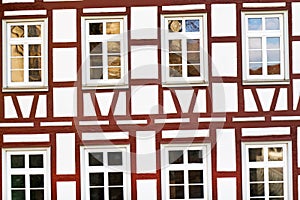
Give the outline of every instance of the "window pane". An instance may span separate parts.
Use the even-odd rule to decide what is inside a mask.
[[[30,190],[30,200],[43,200],[44,198],[44,190]]]
[[[102,55],[91,55],[90,58],[90,66],[103,66],[103,64]]]
[[[25,188],[25,175],[11,175],[11,181],[12,181],[11,183],[11,187],[14,188]]]
[[[41,58],[29,58],[29,69],[41,69]]]
[[[109,188],[109,200],[122,200],[124,199],[123,194],[123,188],[121,187],[116,187],[112,188]]]
[[[170,189],[170,199],[184,199],[184,186],[171,186]]]
[[[264,160],[263,153],[263,148],[250,148],[249,151],[249,160],[250,162],[254,162],[263,161]]]
[[[182,32],[182,20],[168,20],[168,26],[169,32]]]
[[[41,37],[41,25],[28,25],[28,37]]]
[[[12,199],[13,200],[25,200],[25,190],[13,190],[11,191]]]
[[[200,51],[200,40],[198,39],[187,39],[187,51]]]
[[[280,61],[280,50],[267,50],[267,62],[275,62],[279,63]]]
[[[283,148],[279,147],[275,148],[268,148],[268,160],[271,161],[283,161]]]
[[[266,26],[266,30],[280,30],[280,24],[279,17],[269,17],[271,18],[266,18],[265,20]]]
[[[24,69],[24,59],[22,58],[12,58],[11,61],[11,68],[14,69]]]
[[[101,152],[97,153],[91,153],[87,154],[89,155],[89,166],[103,166],[103,153]]]
[[[169,40],[169,51],[181,51],[182,49],[182,47],[181,40]]]
[[[264,181],[264,169],[262,168],[253,168],[255,169],[250,169],[250,182]]]
[[[90,45],[90,54],[101,54],[102,52],[102,43],[100,42],[91,42],[89,43]]]
[[[262,75],[262,63],[250,63],[249,66],[249,74],[252,75]]]
[[[283,168],[269,168],[269,181],[283,181]]]
[[[190,64],[190,63],[193,64],[195,63],[196,64],[200,63],[200,53],[187,53],[187,63]]]
[[[188,65],[188,77],[191,77],[200,76],[200,65]]]
[[[23,155],[11,155],[11,168],[25,168],[25,156]]]
[[[30,175],[30,188],[43,188],[44,186],[44,175]]]
[[[24,36],[24,26],[11,26],[11,38],[23,38]]]
[[[168,152],[169,154],[169,164],[183,164],[183,151],[170,151]]]
[[[102,35],[103,33],[103,24],[101,23],[90,23],[89,26],[89,34],[92,35]]]
[[[33,45],[29,45],[29,56],[41,56],[41,45],[40,44],[37,44]]]
[[[14,82],[24,82],[24,74],[23,70],[13,70],[15,71],[11,71],[11,81]]]
[[[262,49],[262,38],[258,37],[253,37],[248,39],[249,45],[249,49]]]
[[[41,81],[41,70],[30,70],[29,73],[29,82]]]
[[[185,22],[186,26],[186,32],[197,32],[201,31],[199,29],[199,21],[198,19],[195,19],[191,20],[187,20],[185,21],[186,23]]]
[[[169,53],[169,64],[181,64],[182,62],[182,54],[180,53]]]
[[[280,64],[269,63],[267,64],[268,66],[268,75],[279,75],[280,73]]]
[[[283,196],[284,194],[284,189],[283,185],[284,187],[283,183],[270,183],[269,186],[269,192],[270,196]]]
[[[122,152],[108,152],[108,165],[122,165]]]
[[[183,184],[184,182],[184,172],[183,170],[181,171],[169,171],[169,183],[172,184]]]
[[[262,18],[249,18],[248,21],[248,30],[262,30]]]
[[[263,183],[260,183],[256,184],[250,184],[250,195],[251,197],[260,196],[264,196],[265,192],[264,191],[264,185]]]
[[[204,198],[204,189],[203,185],[190,185],[189,188],[189,198]]]
[[[106,25],[106,34],[120,34],[120,22],[107,22]]]
[[[104,186],[104,173],[90,173],[89,176],[90,182],[90,186]]]
[[[104,188],[90,188],[90,200],[100,200],[104,199]]]
[[[284,200],[284,198],[270,198],[270,200]],[[263,198],[263,200],[264,200],[264,199]]]
[[[123,173],[121,172],[109,172],[108,174],[109,182],[109,186],[116,185],[123,185]]]
[[[108,66],[121,66],[121,56],[108,56]]]
[[[280,49],[280,38],[278,37],[268,37],[266,38],[267,44],[267,49]]]
[[[11,45],[11,56],[18,56],[22,57],[24,54],[24,46],[22,45]]]
[[[121,77],[121,68],[119,67],[113,67],[115,68],[110,67],[109,69],[108,67],[108,79],[120,79]]]
[[[120,53],[121,52],[120,49],[120,42],[119,42],[115,41],[117,42],[107,42],[108,53]]]
[[[260,50],[250,50],[249,53],[249,62],[262,62],[262,51]]]
[[[169,77],[182,77],[182,66],[170,66],[169,69]]]
[[[201,150],[188,150],[188,163],[203,163],[202,152]]]
[[[101,68],[91,68],[90,71],[90,79],[103,79],[103,69]]]
[[[203,183],[203,171],[201,170],[189,170],[188,173],[188,182],[191,183]]]
[[[43,155],[29,155],[29,168],[43,168]]]

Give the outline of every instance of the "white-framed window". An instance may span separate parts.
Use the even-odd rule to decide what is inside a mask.
[[[207,44],[207,28],[206,30],[207,23],[206,14],[195,14],[191,15],[162,15],[162,34],[161,32],[162,40],[162,47],[161,51],[162,55],[162,79],[164,85],[188,85],[192,84],[201,85],[208,83],[208,67]]]
[[[211,165],[210,144],[165,144],[161,146],[161,169],[162,191],[162,200],[178,199],[182,199],[187,200],[191,199],[204,200],[212,200],[211,191]]]
[[[92,87],[97,88],[118,87],[127,86],[128,80],[128,61],[127,41],[128,43],[127,34],[127,16],[115,16],[113,17],[83,17],[82,20],[82,51],[83,87],[86,88]]]
[[[257,200],[261,199],[266,200],[288,200],[292,199],[292,165],[291,154],[292,156],[291,142],[267,142],[263,143],[259,142],[257,143],[251,142],[253,143],[243,143],[242,147],[243,163],[243,199],[248,200]]]
[[[48,57],[47,53],[48,47],[47,40],[48,42],[47,19],[29,19],[27,20],[3,20],[2,26],[3,28],[3,90],[26,90],[37,89],[46,90],[48,85]]]
[[[115,145],[111,146],[85,146],[81,148],[81,182],[82,200],[97,200],[101,199],[114,200],[118,200],[131,199],[130,188],[131,183],[130,180],[131,173],[130,172],[130,150],[128,145]]]
[[[28,148],[20,149],[3,149],[2,152],[2,165],[3,169],[2,173],[3,181],[2,185],[3,193],[3,199],[10,200],[51,200],[51,185],[50,158],[50,148]]]
[[[283,11],[279,12],[242,12],[242,35],[243,57],[243,80],[244,84],[258,83],[269,83],[288,82],[289,80],[288,41],[288,33],[287,12]]]

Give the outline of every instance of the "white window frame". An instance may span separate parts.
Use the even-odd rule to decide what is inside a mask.
[[[288,45],[289,41],[288,34],[288,11],[278,11],[258,12],[254,12],[250,11],[248,12],[242,12],[242,46],[243,84],[245,85],[250,84],[279,84],[277,83],[285,84],[289,84],[289,49]],[[268,37],[280,37],[280,75],[267,75],[267,62],[266,47],[264,43],[262,44],[263,60],[263,69],[262,67],[263,75],[249,75],[249,68],[248,37],[260,37],[264,40]],[[255,18],[255,17],[264,19],[268,17],[279,17],[280,23],[280,31],[261,30],[263,31],[247,31],[248,23],[248,18]]]
[[[184,200],[189,200],[188,195],[188,170],[196,170],[203,169],[204,189],[204,199],[194,198],[190,199],[197,200],[212,200],[212,192],[211,187],[212,189],[211,154],[211,145],[208,143],[200,143],[198,144],[161,144],[161,176],[162,196],[162,200],[170,200],[169,195],[169,173],[167,173],[171,170],[184,170],[184,180],[185,196]],[[175,151],[180,150],[184,150],[184,159],[187,160],[187,150],[202,150],[203,162],[202,164],[194,163],[188,163],[184,160],[184,164],[169,164],[169,159],[168,153],[170,150]]]
[[[163,86],[175,86],[173,87],[182,86],[193,85],[208,86],[208,46],[207,41],[208,43],[207,36],[207,13],[202,13],[200,14],[180,14],[174,15],[176,14],[161,15],[161,46],[162,44],[161,53],[162,56],[161,59],[162,78]],[[186,54],[187,50],[185,45],[187,39],[200,39],[200,77],[187,77],[186,71],[187,65],[186,60]],[[182,59],[184,61],[182,64],[183,77],[169,77],[169,43],[169,39],[182,39],[183,42],[182,49],[183,56]],[[179,19],[177,20],[186,19],[194,19],[199,18],[200,35],[199,32],[181,32],[175,33],[177,32],[168,33],[168,20],[172,19],[174,20]],[[183,29],[185,28],[185,24],[183,24]]]
[[[2,199],[11,200],[11,175],[16,174],[25,175],[25,186],[26,186],[25,190],[26,200],[30,199],[29,175],[40,174],[44,174],[44,200],[51,200],[51,167],[50,148],[6,148],[2,150],[2,179],[2,190],[3,194]],[[29,155],[35,155],[38,154],[43,154],[43,160],[44,168],[29,168],[29,163],[28,159]],[[11,162],[10,155],[25,155],[25,168],[20,168],[12,169],[10,166]]]
[[[101,17],[81,17],[82,31],[82,81],[83,89],[98,89],[121,88],[128,88],[128,45],[127,22],[127,16],[103,16]],[[121,47],[121,79],[107,79],[107,66],[105,63],[107,60],[107,56],[106,47],[107,41],[120,41]],[[104,46],[103,57],[103,68],[104,68],[103,72],[104,80],[90,80],[90,72],[89,49],[89,41],[94,42],[103,42]],[[120,22],[120,34],[105,35],[97,36],[98,35],[92,36],[89,35],[89,22]],[[107,29],[103,28],[103,32]]]
[[[109,199],[108,196],[108,172],[123,172],[123,189],[124,199],[131,199],[131,175],[130,170],[131,172],[130,163],[130,145],[103,145],[99,146],[83,146],[80,148],[81,168],[81,200],[90,200],[89,183],[89,173],[102,172],[104,173],[104,191],[105,199]],[[88,166],[89,160],[89,154],[94,152],[103,152],[103,154],[109,152],[122,152],[122,166],[108,166],[108,163],[104,163],[107,161],[107,156],[103,155],[103,162],[104,160],[103,166]]]
[[[3,91],[44,91],[48,90],[48,20],[45,18],[40,18],[36,19],[4,20],[2,22],[3,33],[2,31],[3,45],[2,43],[3,51]],[[10,70],[11,66],[10,61],[10,44],[16,43],[20,44],[20,41],[24,46],[24,60],[28,59],[28,52],[26,51],[28,44],[42,44],[41,52],[42,56],[41,57],[41,82],[28,82],[28,75],[29,74],[25,73],[24,78],[24,82],[11,82],[11,75]],[[20,38],[10,39],[10,25],[29,25],[32,24],[37,24],[41,25],[41,39],[33,38]],[[29,67],[27,62],[24,62],[24,71],[28,71]]]
[[[283,179],[284,189],[284,200],[288,200],[293,199],[293,194],[292,190],[293,186],[292,177],[292,142],[288,141],[282,141],[278,142],[246,142],[242,143],[242,165],[243,189],[242,187],[243,195],[243,199],[248,200],[250,199],[250,187],[249,168],[264,168],[265,173],[265,180],[267,175],[266,170],[270,167],[283,167],[284,171]],[[265,149],[270,147],[283,147],[283,161],[271,161],[251,162],[249,161],[248,148],[264,148],[264,157],[267,159],[268,157],[268,153]],[[268,186],[265,190],[265,197],[263,198],[269,199],[269,196],[267,192]],[[264,181],[265,186],[268,185],[268,181]]]

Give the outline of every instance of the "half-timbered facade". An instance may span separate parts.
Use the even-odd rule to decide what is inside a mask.
[[[0,195],[3,200],[165,200],[173,199],[234,200],[300,200],[299,188],[300,172],[300,154],[298,137],[300,133],[300,2],[294,1],[263,0],[257,1],[218,0],[214,1],[154,0],[150,1],[42,0],[2,0],[0,7],[1,26],[0,71],[0,147],[1,151],[0,162]]]

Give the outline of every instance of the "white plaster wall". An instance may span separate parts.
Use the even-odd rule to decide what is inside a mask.
[[[48,142],[50,141],[50,137],[49,134],[4,134],[3,137],[3,141],[4,143],[13,142],[21,142],[19,143],[26,142]]]
[[[267,127],[265,128],[242,128],[242,136],[263,136],[280,135],[290,135],[290,127]]]
[[[32,109],[32,104],[34,96],[33,95],[30,95],[26,96],[17,96],[17,98],[19,105],[20,109],[22,113],[23,118],[28,118],[30,117],[31,107]]]
[[[77,89],[74,87],[70,87],[68,88],[54,88],[53,91],[53,113],[54,117],[72,117],[77,115]]]
[[[190,103],[191,105],[191,100],[193,96],[194,90],[175,90],[176,95],[180,105],[181,109],[181,110],[183,113],[187,113],[189,111]]]
[[[118,99],[115,107],[114,114],[115,115],[126,115],[127,103],[126,96],[126,92],[119,92]]]
[[[300,72],[300,55],[299,57],[300,53],[300,41],[293,41],[292,44],[292,71],[293,69],[292,73],[295,74],[299,74]],[[300,15],[299,16],[300,18]]]
[[[75,174],[75,133],[57,133],[56,136],[56,174]]]
[[[34,0],[2,0],[2,2],[3,4],[8,3],[30,3],[36,1]]]
[[[131,78],[134,79],[157,79],[158,77],[158,53],[157,49],[158,47],[154,45],[149,45],[145,46],[131,46]]]
[[[156,39],[157,37],[157,7],[155,6],[151,6],[147,7],[143,6],[144,7],[131,7],[131,39]]]
[[[15,107],[13,103],[12,97],[10,96],[4,96],[4,118],[18,118],[17,111],[16,113]]]
[[[141,114],[157,114],[158,112],[158,86],[154,85],[144,85],[142,86],[132,86],[131,89],[132,90],[131,95],[131,100],[132,114],[136,115]]]
[[[237,84],[235,83],[213,83],[212,86],[212,91],[213,107],[213,111],[216,112],[237,112],[238,110],[238,98],[237,94],[238,94],[237,88]]]
[[[195,106],[193,112],[198,113],[205,113],[207,108],[206,109],[207,104],[206,99],[206,90],[198,90],[198,93],[196,99]]]
[[[212,75],[215,76],[236,77],[237,75],[237,44],[235,43],[212,43]]]
[[[77,40],[76,17],[76,9],[62,9],[60,10],[53,10],[53,42],[76,42]]]
[[[107,92],[103,93],[96,93],[96,96],[97,100],[101,113],[101,115],[106,116],[110,113],[109,112],[111,105],[114,94],[114,92]]]
[[[254,98],[252,93],[251,89],[244,89],[244,108],[246,112],[253,111],[258,111],[258,109]]]
[[[83,96],[83,106],[84,116],[96,116],[95,108],[94,107],[90,93],[84,93]]]
[[[218,129],[216,130],[217,138],[217,171],[236,171],[236,148],[235,133],[235,129]]]
[[[39,99],[38,100],[36,112],[35,117],[38,118],[46,118],[47,116],[47,96],[45,95],[39,95]]]
[[[299,36],[300,34],[300,2],[292,2],[292,15],[293,13],[292,18],[292,35],[295,36]]]
[[[57,185],[57,200],[76,200],[76,182],[74,181],[62,182],[60,181],[56,183]]]
[[[163,93],[163,107],[164,113],[177,113],[177,111],[171,94],[171,91],[167,90],[164,90]]]
[[[236,200],[236,194],[237,190],[236,185],[236,178],[217,178],[217,188],[218,200]]]
[[[300,167],[300,127],[297,127],[297,156],[298,160],[297,158],[298,162],[298,165],[296,166]]]
[[[269,111],[271,106],[275,90],[275,88],[259,88],[261,89],[256,89],[258,95],[263,111]]]
[[[137,180],[137,200],[156,200],[157,198],[157,180]]]
[[[211,6],[212,32],[212,36],[236,36],[236,4],[230,4],[226,3],[228,4],[212,4]]]
[[[137,131],[136,134],[136,169],[137,173],[156,173],[156,150],[155,135],[156,135],[155,131]]]
[[[288,96],[287,89],[288,88],[280,88],[280,90],[277,101],[275,108],[275,111],[287,110],[288,108],[288,101],[287,94]]]
[[[293,82],[293,109],[296,110],[298,105],[300,93],[300,79],[294,79]]]
[[[53,81],[56,82],[61,82],[76,81],[77,79],[77,48],[53,48]]]

